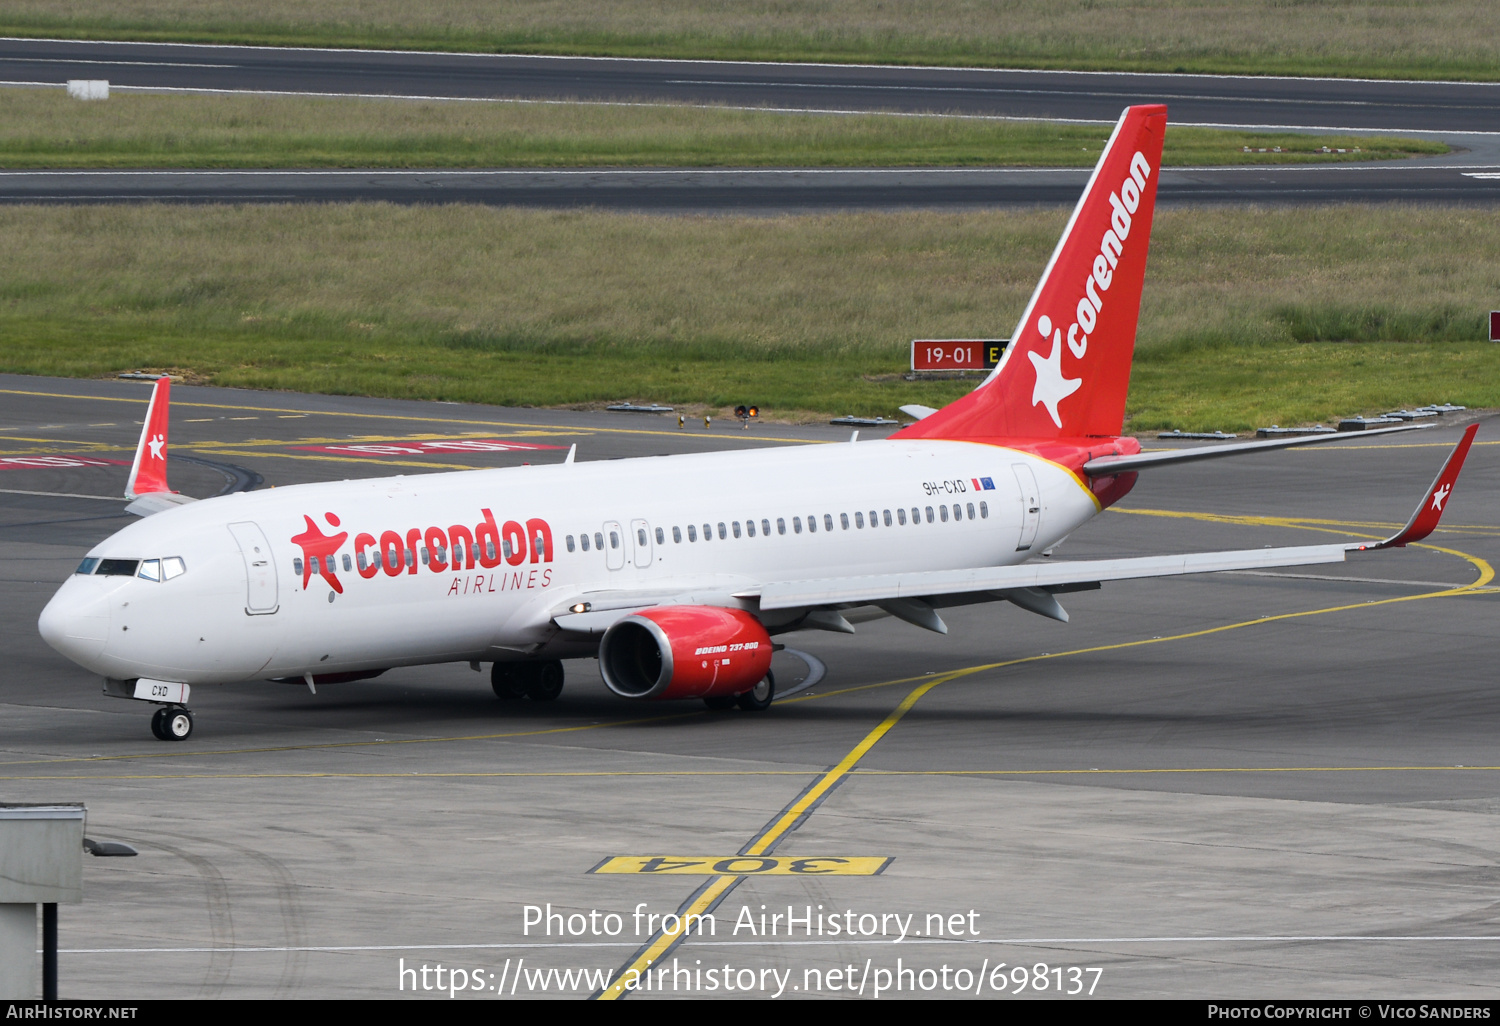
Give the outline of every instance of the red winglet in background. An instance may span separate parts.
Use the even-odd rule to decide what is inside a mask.
[[[1399,532],[1375,544],[1350,546],[1351,549],[1372,550],[1403,546],[1425,539],[1438,526],[1479,426],[1473,423],[1466,430],[1407,523]]]
[[[170,377],[162,376],[155,384],[140,438],[125,490],[125,496],[132,499],[144,494],[170,492],[166,468]]]

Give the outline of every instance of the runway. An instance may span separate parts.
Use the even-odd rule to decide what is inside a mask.
[[[1016,966],[1029,996],[1067,994],[1078,968],[1079,996],[1493,998],[1495,817],[1500,811],[1500,700],[1493,682],[1498,437],[1484,424],[1441,531],[1420,548],[1372,554],[1310,574],[1225,575],[1133,583],[1067,596],[1069,626],[1006,607],[955,611],[945,638],[885,619],[847,636],[810,632],[783,639],[827,664],[827,677],[760,716],[625,702],[606,692],[590,659],[569,662],[567,688],[555,704],[502,704],[466,665],[395,670],[376,681],[308,689],[264,682],[195,691],[196,734],[180,746],[153,741],[142,708],[100,695],[98,682],[52,653],[35,633],[35,615],[91,544],[127,523],[119,493],[149,389],[143,384],[0,376],[0,553],[4,558],[1,764],[7,801],[86,800],[90,836],[135,844],[140,857],[85,862],[86,904],[61,910],[62,997],[443,997],[462,971],[466,997],[587,997],[596,979],[562,971],[614,972],[644,956],[634,914],[661,916],[717,897],[713,935],[691,936],[666,955],[660,985],[629,998],[709,996],[701,970],[759,996],[890,997],[904,967],[921,995],[1014,996]],[[558,460],[576,442],[580,460],[848,440],[828,426],[676,427],[675,419],[178,387],[174,392],[174,451],[261,474],[267,487],[324,479]],[[1125,501],[1065,542],[1055,559],[1246,547],[1380,534],[1404,520],[1458,432],[1447,424],[1420,436],[1374,439],[1152,472]],[[225,475],[203,464],[173,463],[173,486],[202,497],[224,488]],[[879,875],[846,875],[837,859],[873,859]],[[824,932],[787,931],[787,906]],[[646,872],[595,872],[621,856]],[[807,672],[783,652],[778,676]]]
[[[839,65],[657,60],[10,39],[0,39],[0,82],[62,82],[70,78],[108,79],[113,87],[196,90],[241,90],[356,95],[703,103],[796,110],[933,112],[1113,123],[1126,104],[1164,102],[1172,108],[1174,123],[1315,128],[1322,130],[1496,133],[1500,84]]]
[[[592,208],[660,213],[719,213],[764,214],[869,209],[961,210],[1074,204],[1088,179],[1089,169],[944,169],[526,170],[498,169],[443,171],[358,170],[280,171],[0,171],[0,203],[120,203],[124,202],[243,203],[379,201],[398,203],[469,203],[546,208]],[[1421,203],[1488,206],[1500,202],[1500,166],[1419,162],[1409,165],[1348,165],[1164,169],[1157,199],[1161,205],[1234,204]]]
[[[790,112],[929,114],[1113,123],[1126,103],[1166,102],[1174,124],[1327,132],[1395,132],[1442,140],[1457,148],[1447,157],[1389,164],[1176,169],[1163,173],[1160,202],[1182,204],[1380,202],[1490,205],[1500,201],[1500,85],[1494,84],[640,60],[210,46],[0,39],[0,84],[59,86],[71,78],[106,78],[116,90],[212,92],[231,91],[489,101],[713,104]],[[221,202],[316,202],[477,203],[542,207],[586,207],[667,213],[770,213],[856,209],[965,209],[1074,203],[1087,169],[614,169],[532,170],[502,169],[448,170],[0,172],[0,203]]]

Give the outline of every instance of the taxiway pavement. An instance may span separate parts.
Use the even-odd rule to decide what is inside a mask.
[[[908,967],[921,996],[950,996],[959,969],[988,996],[997,966],[1099,970],[1096,996],[1492,998],[1500,921],[1493,890],[1500,849],[1500,695],[1495,684],[1493,563],[1500,554],[1500,441],[1483,425],[1443,527],[1427,544],[1324,568],[1118,584],[1066,597],[1069,626],[1001,606],[953,611],[946,638],[886,619],[851,636],[809,633],[783,639],[827,664],[819,684],[759,715],[625,702],[607,693],[591,660],[569,662],[567,688],[554,704],[500,703],[466,665],[413,668],[317,692],[273,682],[199,689],[195,737],[179,745],[153,740],[142,707],[101,696],[98,682],[51,651],[36,634],[35,616],[88,547],[125,523],[119,491],[143,414],[147,385],[0,376],[0,651],[0,792],[8,801],[87,801],[90,836],[135,844],[139,857],[85,861],[86,903],[62,910],[61,995],[67,999],[212,996],[437,997],[435,966],[463,970],[467,997],[585,996],[592,987],[536,971],[621,968],[642,946],[631,916],[670,913],[719,876],[590,873],[606,857],[729,858],[778,830],[774,859],[891,857],[881,875],[731,873],[712,935],[683,941],[658,996],[689,996],[692,972],[726,966],[756,994],[851,996]],[[267,484],[555,460],[576,442],[583,460],[759,445],[846,442],[848,431],[822,426],[686,427],[652,417],[178,387],[174,392],[174,451],[259,472]],[[1442,424],[1432,431],[1152,471],[1126,500],[1066,541],[1056,559],[1285,544],[1382,534],[1405,519],[1458,433]],[[760,934],[761,910],[850,914],[858,936]],[[525,910],[550,906],[563,916],[618,913],[620,934],[538,935]],[[225,484],[212,466],[173,464],[174,487],[207,496]],[[499,440],[561,448],[398,451],[418,440]],[[807,672],[783,653],[782,680]]]

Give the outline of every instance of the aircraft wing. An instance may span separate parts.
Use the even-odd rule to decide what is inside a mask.
[[[1101,560],[1063,561],[970,569],[861,576],[774,583],[762,586],[757,592],[737,592],[736,597],[758,597],[761,609],[768,610],[847,604],[864,604],[896,599],[925,599],[956,594],[1032,589],[1047,590],[1108,581],[1261,568],[1343,562],[1347,548],[1344,543],[1313,546],[1242,550]]]

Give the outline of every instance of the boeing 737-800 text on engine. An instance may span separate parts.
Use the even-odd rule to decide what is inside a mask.
[[[192,685],[274,679],[320,683],[361,679],[398,665],[491,661],[493,685],[500,697],[552,699],[562,690],[562,659],[596,656],[609,689],[631,699],[702,699],[715,706],[763,709],[773,700],[772,636],[805,628],[851,632],[855,612],[887,614],[942,634],[944,606],[1006,600],[1030,612],[1066,621],[1057,594],[1122,579],[1340,561],[1348,550],[1405,545],[1434,529],[1475,432],[1469,428],[1404,530],[1384,541],[1108,560],[1028,562],[1127,493],[1145,467],[1323,441],[1319,436],[1149,454],[1121,433],[1166,120],[1164,106],[1139,106],[1124,111],[996,370],[974,391],[883,441],[578,464],[564,464],[294,486],[192,502],[166,486],[169,381],[157,383],[126,492],[142,519],[97,545],[40,615],[40,632],[55,649],[105,678],[107,692],[159,705],[152,729],[163,739],[185,738],[194,724],[186,706]]]

